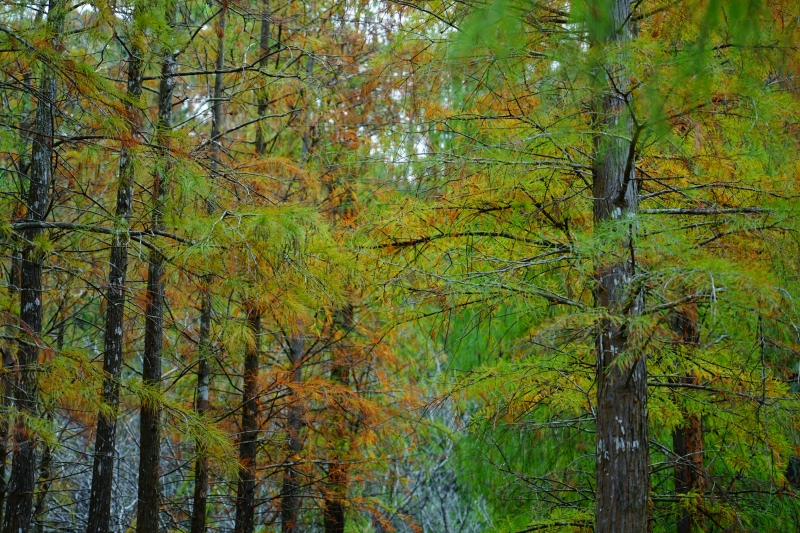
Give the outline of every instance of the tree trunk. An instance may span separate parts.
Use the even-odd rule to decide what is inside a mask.
[[[281,508],[281,533],[299,533],[298,520],[300,503],[299,484],[299,473],[296,467],[299,460],[299,455],[302,450],[303,409],[298,396],[294,394],[288,409],[286,426],[287,434],[287,450],[288,454],[280,496]],[[302,383],[302,366],[304,351],[303,340],[298,332],[289,339],[289,356],[292,367],[292,378],[295,386],[299,387]]]
[[[241,427],[239,449],[239,458],[240,466],[237,490],[235,524],[235,533],[254,533],[255,508],[256,462],[258,431],[258,392],[260,312],[254,307],[248,310],[248,325],[254,337],[254,343],[246,350],[244,365],[244,382]]]
[[[200,357],[197,374],[197,385],[195,410],[202,419],[209,407],[210,365],[208,359],[210,355],[210,329],[213,310],[211,304],[211,296],[209,290],[205,288],[202,294],[199,349]],[[191,525],[191,533],[204,533],[206,526],[206,510],[209,481],[208,474],[208,459],[201,443],[197,442],[197,456],[195,468],[195,479]]]
[[[255,148],[256,153],[260,156],[266,155],[266,139],[264,133],[264,123],[263,119],[266,115],[269,99],[267,91],[263,89],[258,92],[257,99],[257,109],[258,117],[262,119],[258,123],[256,131]],[[269,0],[265,0],[261,17],[260,47],[261,59],[259,63],[260,68],[266,68],[270,49],[269,38],[270,40],[270,18],[271,16]]]
[[[299,479],[300,475],[296,467],[299,460],[299,455],[302,449],[303,408],[296,394],[292,394],[292,400],[287,411],[287,450],[290,456],[287,460],[280,494],[281,516],[281,533],[296,533],[300,531],[298,524],[300,501],[300,488]],[[302,324],[298,324],[297,329],[292,335],[288,344],[290,362],[292,366],[292,378],[297,387],[302,385],[302,369],[304,350],[302,331]],[[306,101],[306,116],[307,124],[302,137],[301,162],[305,165],[310,155],[312,142],[308,106]],[[308,56],[306,68],[307,78],[309,80],[313,72],[314,62],[313,56]],[[304,97],[304,90],[300,98]]]
[[[37,533],[44,533],[44,516],[47,510],[47,495],[52,482],[52,464],[53,460],[52,449],[50,445],[45,445],[42,457],[42,463],[40,469],[40,487],[36,497],[36,503],[34,511],[34,516],[36,520],[36,529]]]
[[[197,372],[196,411],[201,419],[209,407],[210,369],[209,359],[210,353],[210,329],[213,312],[213,308],[210,287],[214,277],[207,273],[203,278],[203,285],[201,291],[201,306],[199,352],[200,359]],[[211,180],[217,179],[220,153],[223,88],[224,44],[226,25],[227,2],[224,2],[217,24],[218,46],[215,67],[215,78],[213,95],[211,137]],[[209,488],[208,459],[201,442],[196,443],[197,453],[191,524],[191,533],[204,533],[206,526],[206,517],[207,497]],[[206,204],[206,214],[214,213],[216,202],[212,192],[212,197],[208,198]]]
[[[596,533],[645,533],[648,529],[649,457],[647,417],[646,360],[643,354],[631,353],[629,321],[602,319],[599,325],[596,341],[597,376],[596,439]],[[617,316],[634,316],[643,310],[643,296],[635,283],[634,243],[635,221],[625,222],[626,218],[635,216],[638,202],[638,190],[635,174],[635,133],[627,110],[625,93],[630,83],[621,65],[607,64],[597,67],[598,77],[604,88],[596,106],[596,127],[605,134],[596,136],[593,169],[594,222],[596,228],[604,227],[608,231],[606,239],[613,240],[612,258],[601,259],[596,271],[595,301],[598,306]],[[603,48],[616,55],[616,47],[625,47],[632,37],[629,27],[630,7],[628,0],[597,1],[590,33],[593,46]],[[626,357],[625,364],[619,364],[619,357]]]
[[[684,495],[693,490],[703,493],[705,486],[705,479],[703,462],[703,455],[704,451],[702,425],[700,418],[696,415],[685,413],[686,425],[675,429],[673,433],[673,451],[675,455],[675,491],[677,495]],[[670,325],[679,338],[679,350],[689,352],[699,346],[699,335],[696,306],[688,306],[673,313]],[[680,510],[677,519],[677,533],[690,533],[694,530],[704,530],[705,522],[703,515],[696,511]],[[691,384],[695,382],[695,377],[687,374],[680,378],[681,382]]]
[[[151,250],[148,260],[147,297],[145,324],[145,341],[142,374],[146,395],[142,400],[140,416],[140,453],[136,533],[154,533],[158,531],[161,494],[160,487],[160,402],[157,397],[161,390],[164,290],[164,257],[156,250]],[[173,94],[175,83],[174,77],[176,58],[173,49],[166,49],[162,58],[160,87],[158,95],[158,118],[155,133],[159,162],[153,175],[152,196],[152,229],[161,231],[164,205],[171,166],[171,157],[169,143],[169,131],[171,127]],[[175,25],[175,6],[170,2],[167,6],[167,20],[170,27]]]
[[[130,132],[122,141],[120,160],[120,181],[116,202],[116,231],[113,235],[107,291],[107,303],[105,324],[103,369],[104,375],[103,391],[104,409],[99,412],[96,436],[87,533],[103,533],[109,530],[114,465],[116,445],[117,410],[119,405],[119,385],[123,356],[124,313],[128,259],[128,238],[126,232],[131,218],[134,180],[134,164],[129,150],[141,133],[141,114],[137,108],[142,92],[141,52],[136,45],[136,38],[132,38],[128,46],[128,77],[125,107],[130,125]]]
[[[328,487],[325,491],[323,499],[323,517],[325,533],[344,533],[345,521],[344,505],[348,484],[348,467],[343,457],[336,450],[335,445],[328,466]],[[332,355],[331,380],[344,387],[349,385],[350,362],[347,348],[343,345],[347,336],[354,330],[354,309],[352,304],[347,304],[335,311],[332,330]],[[342,440],[357,430],[355,426],[345,429],[349,425],[342,419],[340,434],[333,437]],[[344,357],[337,357],[335,352],[340,352]]]
[[[2,388],[2,406],[5,410],[10,406],[14,388],[14,383],[13,379],[14,371],[14,362],[13,355],[10,349],[2,348],[0,352],[2,355],[2,361],[3,375],[0,381]],[[5,421],[0,424],[0,523],[2,523],[2,519],[6,493],[6,467],[8,451],[8,425]]]
[[[323,503],[324,533],[344,533],[345,527],[344,499],[347,488],[347,466],[338,457],[330,461],[328,473],[331,487],[325,496]]]
[[[36,434],[28,425],[28,419],[36,416],[38,405],[38,371],[39,349],[43,313],[42,270],[44,258],[34,244],[26,244],[23,249],[20,270],[20,324],[24,332],[19,339],[18,363],[20,368],[15,397],[16,406],[19,414],[14,424],[13,435],[14,446],[11,474],[8,489],[7,504],[3,522],[3,533],[27,533],[32,519],[34,487],[36,478]],[[47,215],[51,197],[54,124],[58,83],[55,70],[45,63],[42,67],[42,77],[39,89],[35,121],[33,129],[27,212],[26,219],[30,221],[44,221]],[[49,44],[56,51],[60,51],[59,43],[66,15],[66,5],[60,0],[49,0],[47,25],[51,40]],[[43,230],[33,227],[24,231],[23,235],[27,243],[35,242]]]

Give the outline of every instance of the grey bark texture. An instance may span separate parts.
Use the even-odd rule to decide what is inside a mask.
[[[15,403],[20,415],[13,424],[13,456],[3,523],[3,533],[28,533],[32,520],[34,488],[37,473],[36,464],[37,437],[28,424],[27,417],[36,417],[38,408],[38,364],[41,340],[43,308],[42,271],[44,258],[34,244],[27,244],[23,247],[20,268],[20,325],[24,333],[20,334],[18,358],[19,371],[15,394]],[[43,66],[32,136],[32,145],[26,220],[38,222],[46,220],[50,205],[53,174],[53,143],[58,85],[56,70],[52,64],[46,62]],[[47,13],[48,45],[60,52],[60,40],[66,16],[66,6],[63,0],[50,0]],[[24,231],[23,235],[27,243],[34,243],[43,230],[32,228]]]
[[[596,232],[611,242],[609,256],[600,259],[596,268],[595,305],[620,318],[616,320],[605,318],[600,321],[595,342],[597,363],[595,533],[644,533],[648,531],[649,459],[646,358],[633,347],[629,318],[643,311],[643,295],[637,287],[634,246],[638,192],[635,170],[635,130],[627,109],[629,95],[622,94],[630,84],[624,67],[607,59],[622,54],[633,37],[629,28],[630,6],[628,0],[594,1],[589,5],[594,8],[594,25],[590,32],[592,46],[602,48],[601,57],[608,62],[597,67],[598,80],[602,88],[595,109],[596,129],[601,132],[595,139],[593,170],[594,221]]]
[[[281,533],[296,533],[300,531],[298,522],[301,498],[300,489],[300,473],[297,469],[297,463],[303,446],[302,431],[304,424],[303,408],[297,395],[293,394],[292,400],[287,409],[286,426],[287,439],[286,444],[287,458],[280,495],[281,515]],[[302,369],[304,350],[304,345],[302,337],[298,332],[290,337],[288,345],[290,362],[292,367],[292,380],[296,386],[302,386]],[[303,330],[299,326],[298,331]]]
[[[201,293],[200,337],[198,345],[199,351],[199,361],[197,373],[197,385],[195,407],[197,413],[202,417],[209,407],[210,369],[210,331],[213,312],[213,305],[210,286],[214,277],[207,273],[203,278]],[[227,3],[224,3],[217,24],[218,45],[215,66],[215,74],[213,95],[211,135],[211,179],[215,180],[218,174],[220,161],[222,108],[223,92],[224,46],[226,27]],[[206,526],[206,510],[209,485],[208,458],[202,445],[198,440],[197,447],[191,525],[191,533],[204,533]],[[210,215],[215,211],[216,202],[213,194],[206,202],[206,213]]]
[[[138,141],[141,134],[141,114],[137,108],[142,92],[141,51],[136,46],[134,37],[128,45],[128,76],[125,106],[130,130],[122,142],[119,171],[120,181],[117,193],[115,216],[117,232],[113,234],[108,283],[106,294],[107,303],[104,334],[103,387],[103,400],[107,409],[99,413],[97,427],[87,529],[87,533],[104,533],[109,530],[114,464],[116,451],[117,409],[119,405],[119,382],[123,358],[124,311],[127,291],[128,241],[127,231],[132,212],[134,177],[134,167],[130,146]]]
[[[254,344],[246,350],[244,366],[244,382],[241,426],[239,444],[239,457],[240,467],[237,488],[235,524],[234,533],[254,533],[255,510],[256,462],[258,431],[259,394],[258,385],[259,361],[259,335],[261,324],[260,312],[252,307],[248,311],[248,326],[254,336]]]
[[[147,396],[143,397],[140,413],[140,451],[137,516],[136,533],[156,533],[159,528],[159,514],[161,502],[160,466],[161,450],[161,436],[160,403],[156,398],[161,389],[164,300],[164,258],[158,250],[152,249],[148,258],[147,297],[143,362],[142,371],[143,385],[148,391]],[[160,83],[158,95],[158,116],[155,134],[159,162],[153,175],[151,228],[155,230],[161,230],[171,164],[169,133],[171,128],[173,95],[175,84],[176,57],[172,48],[165,47],[162,58]],[[169,3],[166,8],[167,23],[171,26],[175,26],[175,4]]]

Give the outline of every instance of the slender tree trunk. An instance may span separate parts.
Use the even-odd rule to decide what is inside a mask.
[[[261,315],[257,308],[253,307],[248,310],[248,325],[254,337],[254,343],[246,350],[244,365],[244,382],[242,412],[239,448],[239,458],[240,466],[237,490],[235,524],[235,533],[253,533],[254,529],[255,509],[256,461],[258,430],[258,406],[259,340]]]
[[[164,257],[156,250],[151,250],[148,260],[147,297],[142,377],[143,385],[148,391],[142,401],[140,416],[140,453],[136,533],[154,533],[158,531],[161,499],[160,480],[160,403],[156,397],[161,388],[164,293]],[[169,131],[171,127],[173,94],[175,83],[174,77],[176,58],[173,49],[165,49],[161,67],[161,78],[158,96],[158,117],[155,135],[159,161],[153,174],[151,227],[155,230],[162,229],[163,212],[171,166],[171,158],[169,142]],[[175,27],[175,5],[168,2],[166,15],[169,26]]]
[[[137,48],[134,37],[128,45],[128,80],[125,106],[130,126],[130,133],[123,138],[120,157],[120,180],[116,203],[116,231],[113,235],[108,282],[104,340],[104,359],[103,364],[104,378],[103,391],[104,409],[100,411],[98,418],[88,520],[87,533],[103,533],[109,530],[114,465],[116,446],[117,411],[119,404],[119,382],[123,357],[124,310],[126,297],[126,281],[128,261],[128,238],[126,234],[132,211],[134,176],[134,166],[130,149],[141,133],[141,114],[137,108],[142,92],[141,51]]]
[[[203,276],[203,285],[201,291],[201,306],[199,352],[200,359],[197,372],[196,411],[201,418],[209,408],[210,368],[210,331],[213,309],[210,286],[214,278],[210,273]],[[211,138],[211,179],[215,180],[218,174],[221,138],[224,56],[224,44],[226,25],[227,3],[225,1],[217,23],[218,46],[215,67],[215,76],[213,96]],[[201,442],[197,441],[197,458],[195,466],[195,479],[191,525],[191,533],[204,533],[206,526],[207,499],[209,486],[208,458]],[[213,193],[206,203],[206,212],[209,216],[215,211],[216,203]]]
[[[300,504],[300,474],[297,468],[300,453],[303,446],[301,435],[304,424],[303,417],[303,408],[297,395],[293,394],[293,398],[287,410],[287,450],[289,454],[284,472],[284,477],[279,498],[281,509],[281,533],[299,533],[300,529],[298,523]],[[292,368],[292,379],[298,389],[302,384],[302,369],[304,350],[302,324],[298,323],[296,331],[292,334],[288,344],[289,357]],[[310,114],[307,102],[305,111],[307,124],[302,137],[301,161],[304,165],[310,156],[312,145],[312,140],[310,122]],[[314,57],[309,55],[306,67],[307,81],[312,76],[314,64]],[[304,89],[300,98],[306,98]]]
[[[29,115],[31,107],[30,96],[35,93],[32,83],[32,75],[29,71],[24,74],[23,82],[25,89],[23,97],[23,119],[19,125],[18,154],[17,174],[23,183],[28,180],[30,168],[30,160],[28,152],[32,134],[32,125],[29,120]],[[1,348],[3,375],[0,381],[3,395],[1,405],[7,409],[13,402],[16,369],[13,355],[10,349]],[[8,455],[9,425],[8,421],[1,421],[0,426],[0,525],[2,527],[7,490],[6,469]],[[9,271],[8,288],[9,298],[13,300],[21,288],[21,268],[22,252],[16,247],[11,250],[11,263]],[[20,200],[16,202],[13,218],[22,217],[24,202]],[[41,15],[37,14],[36,20],[38,24]],[[18,190],[25,189],[20,183]]]
[[[596,436],[596,533],[643,533],[648,531],[649,453],[647,418],[646,360],[643,354],[632,353],[628,320],[622,322],[603,319],[599,325],[596,341],[597,377]],[[635,132],[626,106],[628,79],[623,66],[616,64],[606,64],[597,68],[598,78],[605,88],[596,108],[596,126],[605,133],[596,137],[593,170],[594,222],[596,228],[604,227],[608,239],[614,241],[608,258],[601,258],[596,271],[595,301],[598,306],[617,316],[634,316],[642,312],[644,297],[634,281],[635,271],[634,240],[638,190],[635,174]],[[630,5],[627,0],[593,1],[591,5],[595,8],[591,37],[593,46],[602,48],[601,57],[618,55],[617,47],[624,49],[632,38],[629,26]],[[619,357],[626,357],[625,364],[619,364]]]
[[[344,458],[337,452],[335,446],[328,463],[328,484],[323,499],[323,520],[325,533],[344,533],[345,525],[345,509],[344,505],[348,486],[348,467]],[[345,345],[347,336],[351,333],[354,327],[354,310],[352,304],[346,304],[334,313],[333,326],[331,380],[343,387],[348,387],[351,361],[348,356],[348,351]],[[344,440],[348,433],[354,434],[357,430],[357,423],[350,426],[346,421],[342,419],[340,434],[333,437]],[[336,352],[341,352],[344,357],[337,357]]]
[[[10,406],[14,388],[14,360],[11,350],[3,347],[0,351],[2,355],[2,362],[3,374],[1,382],[3,398],[1,404],[4,409]],[[8,451],[8,423],[2,422],[0,426],[0,523],[2,523],[3,510],[5,502],[6,490],[6,467]],[[14,271],[12,266],[12,275],[14,275]]]
[[[308,159],[312,146],[312,130],[310,122],[311,116],[308,106],[308,102],[306,100],[306,107],[305,111],[307,124],[302,137],[302,145],[301,160],[305,163]],[[313,73],[314,63],[314,57],[309,54],[307,61],[307,81],[309,81]]]
[[[40,478],[40,487],[36,497],[36,504],[34,510],[34,516],[36,519],[36,529],[37,533],[44,533],[44,516],[47,510],[47,497],[52,481],[52,464],[53,460],[52,449],[50,445],[45,445],[42,456],[39,478]]]
[[[209,407],[210,367],[209,361],[210,351],[210,329],[213,310],[211,304],[211,295],[208,289],[204,289],[201,295],[202,300],[201,305],[199,350],[200,360],[197,373],[197,385],[195,409],[199,416],[203,417]],[[201,443],[197,442],[197,457],[195,467],[195,473],[192,516],[191,523],[191,533],[204,533],[206,526],[206,512],[209,483],[208,466],[208,459]]]
[[[300,475],[297,469],[299,455],[302,450],[303,408],[297,395],[294,394],[287,411],[287,450],[288,454],[280,496],[281,508],[281,533],[299,533],[298,519],[300,504]],[[289,356],[292,367],[292,379],[296,387],[300,387],[302,383],[302,366],[304,351],[303,340],[299,332],[292,335],[289,341]]]
[[[331,487],[324,497],[323,505],[324,533],[344,533],[345,529],[345,524],[344,499],[346,495],[348,474],[346,464],[338,458],[335,458],[330,462],[328,474]]]
[[[260,156],[266,155],[266,138],[264,132],[264,118],[267,112],[269,97],[266,90],[263,89],[258,92],[257,99],[257,109],[258,117],[262,119],[258,123],[256,131],[255,148],[256,153]],[[270,48],[270,21],[271,13],[269,0],[265,0],[263,4],[263,10],[261,16],[260,51],[262,57],[259,63],[260,68],[266,69],[267,65]]]
[[[38,406],[38,362],[43,310],[42,271],[44,258],[34,244],[26,244],[23,249],[20,270],[20,323],[24,332],[19,339],[18,363],[20,368],[15,397],[16,406],[20,414],[15,421],[13,431],[14,449],[6,510],[3,522],[3,533],[28,533],[33,511],[33,498],[36,475],[36,434],[28,425],[28,417],[36,417]],[[33,129],[27,212],[27,221],[45,221],[49,207],[53,173],[53,141],[58,83],[55,68],[45,63],[42,67],[42,77],[39,89],[35,121]],[[52,48],[59,52],[59,43],[66,15],[66,6],[62,0],[49,0],[47,24]],[[35,242],[43,229],[27,229],[23,235],[27,243]]]
[[[705,486],[705,481],[703,459],[704,452],[702,422],[698,416],[691,414],[685,414],[686,425],[675,429],[673,433],[673,451],[675,455],[675,490],[677,495],[684,495],[693,490],[703,493]],[[673,313],[670,325],[679,338],[679,350],[689,353],[699,345],[699,335],[696,306],[687,306]],[[677,519],[677,533],[688,533],[699,530],[704,530],[705,522],[703,515],[696,511],[680,510]],[[681,382],[691,384],[695,382],[695,377],[687,374],[680,378]]]

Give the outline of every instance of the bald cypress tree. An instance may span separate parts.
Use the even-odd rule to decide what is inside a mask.
[[[36,478],[36,454],[37,436],[29,421],[38,415],[38,371],[43,319],[43,270],[44,256],[35,243],[44,231],[38,224],[47,219],[51,201],[51,192],[54,170],[53,150],[59,83],[57,64],[68,4],[59,0],[50,0],[47,5],[45,45],[48,49],[41,64],[41,74],[34,122],[32,130],[32,145],[28,178],[27,212],[26,221],[32,223],[30,228],[22,231],[26,243],[23,247],[20,266],[20,306],[19,317],[24,333],[20,335],[17,360],[20,370],[14,397],[18,414],[13,427],[13,458],[3,523],[3,533],[27,533],[32,520],[34,487]]]
[[[123,346],[125,325],[125,306],[127,289],[128,249],[128,231],[132,212],[135,179],[134,148],[141,142],[142,128],[141,113],[139,109],[142,92],[142,50],[139,43],[137,17],[141,15],[141,8],[134,9],[128,42],[127,69],[128,76],[124,107],[128,115],[129,129],[122,140],[115,216],[117,227],[113,239],[110,258],[105,322],[103,371],[104,375],[103,394],[104,408],[98,415],[87,532],[92,533],[101,533],[109,530],[116,452],[116,437],[120,382],[123,359]]]

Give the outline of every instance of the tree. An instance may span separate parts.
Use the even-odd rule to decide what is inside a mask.
[[[595,273],[594,290],[595,305],[605,309],[610,316],[599,321],[596,335],[597,387],[596,412],[596,487],[595,530],[601,533],[621,530],[645,532],[648,528],[649,460],[647,402],[647,358],[631,344],[630,336],[635,334],[630,320],[644,311],[644,296],[636,280],[635,243],[635,217],[638,210],[639,190],[636,175],[638,126],[634,128],[635,117],[630,116],[632,86],[623,64],[631,37],[629,25],[632,13],[628,1],[589,2],[587,8],[590,46],[596,48],[600,58],[596,67],[598,84],[604,85],[598,96],[593,121],[599,133],[594,140],[595,151],[592,156],[592,188],[594,228],[610,241],[610,259],[602,257]]]
[[[453,390],[474,389],[476,431],[487,432],[481,452],[497,465],[498,484],[508,484],[496,503],[508,529],[593,526],[605,530],[623,522],[632,530],[665,527],[681,506],[714,517],[718,524],[765,523],[744,492],[781,484],[779,469],[748,468],[742,487],[711,498],[697,486],[689,495],[649,462],[671,454],[673,432],[707,415],[711,430],[703,432],[707,462],[711,435],[737,440],[749,432],[767,437],[756,445],[765,460],[784,447],[788,433],[761,425],[766,418],[732,397],[756,399],[758,390],[772,390],[778,418],[793,412],[791,397],[779,393],[781,377],[771,381],[766,355],[759,365],[749,356],[755,316],[781,313],[766,268],[756,275],[744,249],[777,238],[762,217],[768,211],[784,223],[792,217],[758,173],[782,180],[792,172],[772,150],[787,140],[761,138],[743,125],[774,121],[764,115],[777,106],[794,109],[781,91],[764,90],[786,51],[779,44],[790,38],[775,12],[703,2],[670,6],[589,2],[572,5],[499,2],[475,8],[470,18],[454,7],[432,4],[416,16],[441,30],[450,23],[461,37],[440,40],[433,32],[408,41],[388,75],[404,79],[403,95],[410,103],[409,125],[390,130],[379,145],[384,154],[401,152],[409,179],[393,188],[403,199],[374,214],[374,249],[389,252],[381,258],[411,299],[416,314],[473,315],[488,323],[510,315],[527,328],[498,342],[487,362],[457,360],[452,364],[463,373]],[[673,334],[665,326],[673,309],[699,305],[703,337],[691,360],[676,356]],[[707,476],[733,481],[734,454],[719,454]],[[725,416],[711,416],[710,406],[723,395],[733,403]],[[451,319],[439,320],[445,351],[452,351]],[[757,428],[731,412],[750,412]],[[433,50],[434,60],[418,61],[422,50]],[[588,443],[597,448],[593,456],[580,453]],[[731,336],[733,322],[748,326]],[[747,369],[733,376],[736,359]],[[688,373],[704,383],[683,383]],[[760,296],[745,298],[744,285]],[[749,515],[734,519],[734,508]],[[402,134],[417,140],[403,144]],[[533,510],[519,502],[537,502]]]
[[[151,251],[148,260],[144,346],[142,372],[144,391],[140,414],[140,450],[137,517],[137,532],[143,533],[158,530],[161,498],[161,407],[157,398],[161,388],[162,372],[163,322],[165,300],[164,259],[162,252],[156,249]],[[171,171],[173,165],[169,135],[172,123],[173,92],[175,85],[175,74],[176,56],[168,37],[161,50],[161,72],[158,96],[158,115],[154,137],[158,152],[158,161],[153,173],[151,215],[150,226],[155,231],[163,230],[164,212]],[[176,6],[168,1],[164,9],[167,26],[175,26]]]
[[[114,464],[116,451],[117,411],[119,407],[119,385],[123,360],[123,350],[125,319],[126,285],[128,262],[128,232],[132,213],[135,176],[135,165],[133,160],[137,145],[141,142],[142,124],[140,113],[142,90],[142,62],[141,29],[137,23],[143,8],[139,7],[134,10],[127,48],[127,90],[124,103],[129,129],[121,140],[118,189],[115,214],[117,228],[112,243],[108,280],[104,338],[103,382],[103,400],[105,404],[98,415],[87,529],[87,533],[101,533],[109,530]]]
[[[66,4],[56,1],[48,3],[45,41],[52,55],[43,61],[32,138],[26,219],[32,224],[23,234],[26,243],[22,250],[20,269],[20,307],[19,318],[22,331],[19,341],[18,361],[20,372],[16,385],[15,402],[19,414],[15,421],[13,431],[14,447],[12,467],[2,531],[9,533],[28,531],[32,517],[34,484],[36,480],[36,433],[31,423],[38,410],[38,380],[39,346],[43,320],[42,253],[36,244],[43,232],[39,224],[46,220],[50,208],[53,171],[53,143],[58,92],[58,80],[55,67],[60,49],[60,39],[67,13]]]

